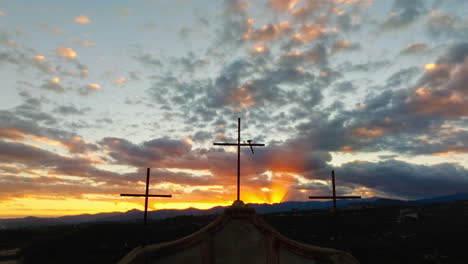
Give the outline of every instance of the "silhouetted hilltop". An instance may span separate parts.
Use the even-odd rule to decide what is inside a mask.
[[[87,214],[50,218],[28,217],[12,219],[0,219],[0,229],[21,228],[35,226],[45,226],[88,223],[97,222],[117,222],[140,221],[144,212],[134,209],[126,212],[118,212],[91,214]],[[409,206],[417,206],[426,204],[452,202],[459,200],[468,200],[468,193],[459,193],[456,194],[425,199],[410,201],[377,197],[373,197],[359,200],[337,200],[337,206],[342,208],[369,207]],[[286,202],[273,204],[248,204],[248,206],[254,208],[258,214],[263,214],[296,210],[303,210],[326,209],[332,207],[332,201],[290,201]],[[194,208],[182,209],[165,209],[148,212],[148,218],[155,220],[185,215],[194,216],[220,214],[226,207],[218,206],[210,209],[203,210]]]

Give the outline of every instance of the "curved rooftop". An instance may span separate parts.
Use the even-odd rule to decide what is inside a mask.
[[[129,252],[118,264],[154,263],[205,264],[240,264],[255,264],[259,263],[276,264],[289,263],[293,264],[312,263],[323,263],[358,264],[359,262],[349,253],[333,249],[304,244],[287,238],[276,231],[255,213],[255,209],[245,206],[242,201],[236,201],[231,207],[227,208],[221,216],[204,228],[190,235],[175,241],[138,247]]]

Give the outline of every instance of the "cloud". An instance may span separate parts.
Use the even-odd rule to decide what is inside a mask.
[[[89,107],[79,109],[72,105],[61,105],[52,110],[52,111],[59,114],[67,116],[70,115],[83,115],[87,112],[91,110]]]
[[[405,198],[416,198],[431,197],[439,195],[443,195],[452,194],[456,192],[464,192],[468,186],[468,171],[464,168],[455,164],[447,163],[432,165],[417,165],[395,160],[387,160],[375,163],[362,161],[351,162],[344,164],[337,170],[341,184],[357,184],[363,186],[389,194]]]
[[[6,11],[2,10],[0,10],[0,16],[5,16],[7,14]]]
[[[436,115],[451,118],[466,116],[468,113],[462,105],[468,103],[465,99],[468,95],[464,88],[468,83],[467,75],[468,73],[468,43],[462,43],[452,46],[445,55],[440,57],[436,63],[426,65],[426,69],[425,73],[415,88],[414,93],[407,98],[408,107],[414,113],[418,115]]]
[[[108,171],[98,169],[92,166],[93,162],[89,159],[73,158],[58,155],[49,151],[25,144],[20,143],[6,142],[0,140],[0,162],[14,164],[12,168],[6,168],[11,174],[19,171],[23,174],[31,174],[35,177],[23,177],[21,174],[12,176],[8,176],[3,173],[0,179],[2,186],[7,186],[12,187],[7,189],[2,188],[0,192],[0,200],[6,197],[18,195],[18,190],[22,188],[21,194],[29,194],[36,195],[40,194],[51,195],[58,193],[65,196],[74,195],[80,196],[86,193],[112,193],[131,182],[135,182],[136,178],[134,174],[120,174]],[[79,178],[65,178],[56,176],[73,176]],[[3,165],[1,170],[6,171]],[[18,189],[19,186],[25,187]],[[84,187],[93,185],[93,187]]]
[[[191,149],[191,145],[184,141],[180,141],[162,138],[144,142],[142,145],[136,145],[127,140],[119,138],[108,138],[110,137],[100,140],[99,144],[109,151],[108,155],[114,159],[117,163],[124,164],[130,164],[137,167],[146,167],[150,164],[154,165],[159,161],[163,160],[168,157],[176,158],[188,153]],[[163,167],[162,163],[156,167]]]
[[[85,40],[79,40],[73,39],[70,41],[74,44],[84,47],[95,47],[96,45],[96,43],[91,41]]]
[[[62,143],[68,149],[70,153],[86,153],[99,150],[99,148],[94,144],[85,142],[82,137],[76,136],[75,137],[64,140],[61,141],[61,145]]]
[[[61,47],[57,47],[55,51],[56,55],[60,56],[61,57],[72,59],[74,59],[78,57],[77,53],[72,49],[68,47],[59,46]]]
[[[465,20],[455,15],[448,14],[444,14],[441,10],[433,10],[430,14],[428,21],[427,27],[427,31],[429,36],[435,38],[442,38],[446,37],[459,39],[463,41],[468,37],[468,27]]]
[[[245,11],[250,5],[250,2],[246,0],[227,0],[229,1],[224,1],[225,5],[225,12],[229,14],[240,15],[242,15]]]
[[[91,21],[87,16],[83,15],[80,15],[74,19],[75,22],[81,24],[87,24],[91,23]]]
[[[190,36],[193,30],[192,29],[187,27],[184,27],[179,30],[179,34],[180,38],[185,40],[189,39]]]
[[[42,168],[54,167],[63,162],[62,166],[66,166],[66,164],[76,164],[76,163],[84,165],[83,161],[69,159],[42,149],[28,145],[20,143],[12,143],[0,141],[1,150],[0,155],[0,161],[5,163],[9,162],[13,164],[14,163],[22,163],[33,167]]]
[[[309,20],[312,20],[320,16],[320,11],[328,9],[330,10],[333,8],[329,8],[333,5],[333,1],[307,1],[305,6],[301,6],[291,11],[291,15],[295,21],[305,22]]]
[[[299,1],[297,0],[269,0],[268,2],[268,6],[274,10],[277,11],[286,11],[294,8],[295,6]]]
[[[391,31],[401,29],[405,27],[410,25],[422,16],[426,10],[424,1],[420,0],[407,1],[405,0],[394,0],[393,5],[392,12],[388,16],[382,23],[380,26],[383,30]]]
[[[62,93],[66,91],[66,89],[62,86],[60,78],[56,77],[46,81],[40,86],[42,89],[46,89],[57,93]]]
[[[123,84],[127,82],[127,80],[123,77],[119,77],[121,78],[117,78],[114,82],[118,84]]]
[[[161,60],[157,59],[154,54],[139,54],[132,57],[135,59],[143,65],[145,66],[156,67],[161,67],[162,65],[162,64]]]
[[[70,153],[84,153],[90,151],[97,151],[96,145],[87,142],[80,136],[74,133],[63,130],[57,128],[58,120],[50,115],[41,111],[39,102],[35,102],[34,99],[28,99],[25,104],[15,108],[14,111],[0,111],[0,118],[1,123],[0,128],[0,139],[12,139],[20,142],[26,139],[41,142],[53,142],[62,146],[69,150]],[[53,112],[59,112],[65,115],[77,115],[82,114],[89,110],[86,108],[79,110],[72,106],[59,106]],[[47,128],[48,125],[54,128]]]
[[[387,78],[385,86],[391,88],[395,88],[403,86],[410,86],[411,82],[412,81],[421,73],[421,69],[417,67],[410,67],[408,68],[404,68],[393,74],[391,76]]]
[[[184,57],[172,58],[170,60],[172,66],[179,68],[182,72],[186,72],[192,74],[200,71],[206,68],[207,64],[208,66],[210,62],[207,58],[201,58],[197,57],[194,53],[190,52],[185,56]],[[157,62],[155,61],[153,65],[157,64]],[[149,60],[148,63],[152,63]]]
[[[325,25],[319,24],[304,24],[300,27],[298,32],[292,35],[293,40],[298,44],[305,44],[313,41],[323,37],[328,31],[327,27]]]
[[[18,70],[22,70],[30,68],[36,69],[42,73],[51,74],[55,72],[55,70],[43,55],[38,55],[36,50],[20,46],[17,45],[10,34],[4,32],[0,32],[0,44],[2,44],[6,47],[0,53],[0,64],[10,64],[18,66]]]
[[[282,37],[289,35],[292,31],[292,27],[289,22],[285,21],[281,22],[277,24],[269,24],[257,29],[252,28],[249,20],[247,23],[249,26],[246,32],[243,33],[243,38],[250,41],[263,43],[264,42],[269,42]]]
[[[339,40],[335,41],[331,49],[333,53],[334,52],[345,51],[349,51],[356,50],[360,48],[360,45],[357,43],[350,43],[349,41],[345,40]]]
[[[357,89],[353,83],[349,81],[345,81],[343,82],[338,83],[334,86],[337,88],[335,88],[338,92],[343,93],[353,92]]]
[[[86,96],[90,94],[95,92],[101,88],[102,87],[98,84],[96,83],[92,83],[87,85],[86,85],[82,87],[78,90],[78,93],[83,96]]]
[[[415,43],[408,45],[406,48],[401,51],[401,54],[410,55],[418,54],[422,53],[426,51],[428,47],[427,44],[423,43]]]

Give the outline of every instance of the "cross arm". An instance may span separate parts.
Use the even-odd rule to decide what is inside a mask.
[[[331,196],[309,196],[309,199],[333,199],[333,197]]]
[[[172,197],[172,195],[163,195],[151,194],[145,195],[147,194],[120,194],[120,196],[124,196],[137,197],[146,197],[144,196],[153,197]]]
[[[251,143],[253,144],[243,143],[239,144],[235,143],[213,143],[213,145],[224,146],[239,146],[237,145],[242,146],[265,146],[265,144],[259,144]]]

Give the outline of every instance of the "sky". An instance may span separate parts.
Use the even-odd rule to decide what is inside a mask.
[[[64,1],[0,0],[0,218],[31,216],[55,216],[143,209],[143,198],[120,197],[119,193],[144,193],[146,167],[152,168],[150,192],[154,194],[172,194],[172,198],[150,198],[149,209],[226,206],[236,200],[236,148],[213,146],[213,142],[236,142],[238,117],[242,119],[241,140],[267,144],[251,153],[247,147],[241,151],[241,198],[244,202],[265,203],[308,200],[309,195],[330,195],[330,172],[335,169],[338,194],[414,199],[468,191],[468,18],[468,1],[462,0],[202,0]]]

